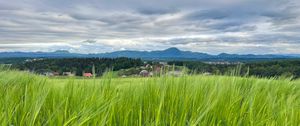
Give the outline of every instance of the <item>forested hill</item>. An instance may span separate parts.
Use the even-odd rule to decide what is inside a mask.
[[[144,60],[203,60],[201,61],[207,60],[205,61],[212,60],[246,60],[255,60],[282,59],[291,59],[300,58],[300,55],[276,55],[272,54],[264,55],[256,55],[250,54],[244,55],[232,54],[222,53],[218,55],[213,55],[205,53],[187,51],[183,51],[176,48],[169,48],[169,49],[158,51],[131,51],[129,50],[112,52],[108,53],[90,54],[71,53],[67,51],[45,52],[0,52],[0,58],[17,58],[15,57],[22,58],[22,57],[29,58],[91,58],[95,57],[102,58],[114,58],[121,57],[136,58],[140,58]]]

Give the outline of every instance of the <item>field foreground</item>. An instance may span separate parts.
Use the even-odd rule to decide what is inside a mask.
[[[101,79],[51,79],[22,72],[3,70],[0,74],[0,125],[24,125],[28,126],[33,125],[109,125],[115,126],[156,125],[178,126],[189,125],[292,125],[296,126],[300,123],[300,81],[291,81],[287,79],[259,79],[252,77],[247,78],[219,76],[186,76],[182,77],[136,78],[128,78],[124,79],[118,78],[112,79],[109,74]]]

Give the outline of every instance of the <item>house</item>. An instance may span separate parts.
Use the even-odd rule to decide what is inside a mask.
[[[153,68],[150,64],[146,64],[145,67],[146,68],[151,68],[152,69]]]
[[[144,77],[148,77],[149,76],[149,72],[147,70],[143,70],[140,72],[140,76]]]
[[[91,73],[83,73],[83,76],[86,77],[92,77],[94,75]]]
[[[44,72],[43,75],[48,76],[53,76],[55,75],[51,72]]]
[[[63,72],[63,75],[66,76],[74,76],[76,75],[71,72]]]
[[[146,64],[146,65],[139,67],[142,69],[152,69],[153,68],[150,64]]]
[[[59,72],[46,72],[42,73],[42,75],[49,76],[59,76]]]
[[[159,62],[159,64],[165,66],[169,64],[166,62]]]
[[[53,72],[53,74],[52,72],[53,76],[59,76],[60,75],[59,72]]]

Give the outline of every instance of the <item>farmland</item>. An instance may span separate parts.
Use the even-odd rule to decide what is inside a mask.
[[[113,78],[111,73],[107,73],[102,78],[80,79],[71,78],[61,79],[49,78],[42,76],[38,76],[31,73],[8,70],[3,69],[0,73],[0,121],[1,125],[119,125],[123,126],[144,125],[248,125],[300,125],[300,81],[286,78],[262,78],[250,77],[189,75],[178,77],[167,76],[147,78]]]

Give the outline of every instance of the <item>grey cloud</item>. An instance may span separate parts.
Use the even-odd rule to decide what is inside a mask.
[[[179,12],[179,10],[175,8],[157,8],[153,7],[151,8],[143,8],[137,9],[137,12],[141,13],[139,14],[148,15],[157,15],[170,14]]]
[[[190,19],[191,20],[200,20],[207,19],[205,20],[211,19],[215,19],[215,20],[219,19],[223,19],[230,16],[230,13],[226,12],[223,10],[202,10],[200,11],[196,11],[191,13],[186,16],[186,18]]]
[[[90,44],[98,42],[95,40],[86,40],[82,42],[85,43],[90,43]]]
[[[247,0],[242,2],[238,0],[212,0],[208,1],[200,0],[190,0],[186,1],[178,0],[153,0],[149,1],[131,0],[117,1],[119,0],[90,0],[86,1],[76,0],[29,0],[25,2],[21,2],[16,0],[0,1],[0,45],[1,50],[17,50],[18,47],[5,46],[1,44],[38,43],[52,50],[65,48],[71,50],[81,52],[92,50],[92,52],[104,52],[117,50],[123,48],[120,44],[112,44],[116,41],[120,41],[124,47],[128,49],[147,50],[162,49],[173,46],[176,46],[187,50],[212,52],[211,50],[218,52],[226,52],[229,50],[238,53],[243,53],[255,50],[259,53],[272,53],[285,51],[285,53],[300,53],[294,50],[299,44],[300,28],[300,17],[299,2],[295,0]],[[70,45],[57,46],[46,45],[50,43],[65,43]],[[33,50],[27,46],[19,49],[21,50]],[[278,43],[283,43],[287,46],[280,47]],[[272,45],[271,49],[262,45]]]

